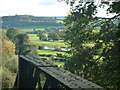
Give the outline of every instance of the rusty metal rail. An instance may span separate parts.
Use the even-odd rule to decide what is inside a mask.
[[[31,56],[25,56],[21,55],[19,58],[19,69],[18,78],[16,80],[15,87],[20,88],[36,88],[37,83],[39,88],[39,89],[50,88],[64,88],[66,90],[73,89],[77,89],[81,90],[80,89],[84,90],[85,89],[89,89],[91,88],[92,90],[95,89],[103,89],[103,88],[85,79],[70,72],[59,67],[56,66],[58,65],[55,65],[47,61],[42,60],[42,59]],[[40,74],[43,73],[44,73],[46,78],[45,82],[43,86],[41,85],[41,81]]]

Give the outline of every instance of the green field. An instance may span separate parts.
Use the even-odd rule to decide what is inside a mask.
[[[63,54],[63,55],[68,53],[56,51],[46,50],[38,50],[38,53],[41,54],[46,54],[57,55],[57,53],[62,54]],[[58,67],[64,67],[65,62],[54,61],[50,58],[52,57],[39,57],[42,58],[46,58],[47,60],[48,61],[54,64],[58,65]]]
[[[61,20],[57,20],[57,23],[63,23],[65,21]]]
[[[31,40],[34,44],[39,45],[41,44],[49,47],[53,47],[57,46],[62,47],[67,47],[67,45],[65,45],[63,41],[53,41],[55,42],[51,41],[42,41],[38,39],[40,38],[35,35],[37,34],[28,34],[30,38],[30,42]],[[38,50],[38,53],[41,54],[50,54],[52,55],[63,54],[63,55],[68,53],[64,52],[57,51],[47,50]],[[49,58],[51,57],[47,58],[49,57],[39,57],[42,58],[46,58],[47,60],[48,61],[57,65],[59,66],[57,67],[64,67],[64,62],[54,61]]]
[[[34,44],[40,46],[38,45],[42,45],[50,47],[66,47],[68,46],[64,44],[63,40],[59,41],[42,41],[38,38],[40,37],[37,37],[37,34],[28,34],[31,42]],[[61,54],[64,55],[68,53],[64,52],[56,51],[48,50],[38,50],[38,53],[41,54],[49,54],[57,56],[55,55],[59,54]],[[50,58],[52,57],[39,57],[42,58],[46,58],[47,60],[48,61],[54,64],[58,65],[58,67],[64,67],[64,62],[54,61]],[[24,30],[25,30],[25,29],[24,28]]]
[[[21,32],[24,32],[22,33],[33,31],[34,29],[37,30],[45,30],[45,28],[49,29],[50,28],[58,28],[58,26],[27,26],[25,27],[21,27],[19,28]],[[61,22],[63,21],[58,21],[58,23]],[[64,26],[59,26],[59,28],[62,27]]]
[[[35,43],[39,45],[40,44],[50,47],[55,47],[56,46],[63,47],[67,47],[67,45],[65,45],[63,41],[42,41],[38,39],[40,38],[35,36],[37,35],[31,34],[30,36],[30,40]]]
[[[30,32],[35,30],[33,29],[40,30],[44,30],[44,28],[37,28],[31,27],[33,28],[20,28],[20,31],[24,33],[26,32]]]
[[[38,53],[41,54],[49,54],[56,55],[56,53],[67,54],[64,52],[55,51],[49,50],[38,50]]]

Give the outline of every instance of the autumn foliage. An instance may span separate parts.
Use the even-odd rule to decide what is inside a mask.
[[[14,55],[15,53],[15,46],[12,42],[7,40],[3,40],[3,44],[2,51],[9,54],[10,55]]]

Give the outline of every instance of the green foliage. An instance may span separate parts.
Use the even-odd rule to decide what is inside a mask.
[[[15,36],[15,40],[16,48],[16,54],[21,55],[23,54],[24,55],[28,53],[29,51],[29,38],[27,34],[17,34],[19,35]],[[28,50],[27,51],[27,49],[28,49]]]
[[[35,45],[31,45],[29,41],[29,38],[27,34],[16,34],[16,35],[14,34],[12,38],[14,38],[14,43],[11,41],[9,41],[6,35],[6,31],[5,33],[6,30],[3,30],[2,45],[2,87],[5,88],[12,88],[14,84],[17,71],[18,63],[18,58],[15,54],[15,51],[18,55],[22,54],[26,55],[27,54],[33,55],[37,55],[37,47]],[[11,32],[14,33],[14,32],[15,31]],[[14,29],[9,29],[12,30]],[[1,70],[0,72],[1,74]]]
[[[119,37],[120,30],[120,26],[117,27],[113,22],[114,21],[107,21],[102,25],[101,26],[101,32],[98,34],[99,38],[100,39],[96,40],[97,44],[96,45],[97,48],[98,48],[98,51],[102,46],[100,55],[103,57],[103,64],[102,66],[104,71],[105,69],[105,73],[103,75],[105,76],[103,76],[105,79],[105,81],[104,81],[107,86],[109,87],[120,88],[119,84],[118,84],[120,81],[118,78],[120,78],[120,68],[119,70],[120,65],[119,61],[120,55],[119,51],[120,49],[119,47],[120,43],[119,44],[120,40],[120,35]],[[101,45],[101,42],[99,42],[102,38],[103,42]],[[98,47],[98,44],[100,47]],[[106,75],[106,79],[105,77]],[[114,84],[113,82],[114,80]]]
[[[34,43],[32,44],[41,45],[39,44],[50,47],[56,47],[54,46],[59,45],[61,47],[67,47],[67,45],[64,45],[66,44],[62,41],[64,40],[58,41],[53,41],[55,42],[49,41],[43,41],[39,40],[39,37],[33,36],[35,37],[31,36],[30,37],[30,41]]]
[[[56,40],[59,40],[60,38],[60,36],[56,33],[52,33],[52,32],[48,34],[48,39],[50,40],[54,40],[52,41]]]
[[[64,65],[64,62],[54,61],[50,59],[46,60],[48,61],[58,66],[58,67],[62,67],[63,69]]]
[[[27,34],[19,34],[16,36],[15,37],[16,50],[16,54],[21,55],[31,54],[32,53],[34,55],[38,54],[37,53],[35,47],[35,45],[30,44],[29,37]]]
[[[15,79],[17,71],[18,64],[18,60],[17,56],[13,55],[10,57],[9,55],[5,55],[4,53],[3,57],[4,56],[2,59],[2,88],[12,88],[14,84]]]
[[[11,28],[9,27],[23,28],[30,26],[31,27],[37,27],[35,28],[40,27],[38,28],[42,27],[46,27],[47,26],[48,27],[53,26],[58,27],[59,26],[63,26],[63,23],[58,23],[56,18],[58,17],[54,18],[55,17],[37,17],[29,15],[16,15],[14,16],[3,16],[2,19],[3,23],[2,24],[3,28]]]
[[[47,30],[43,31],[39,30],[37,32],[37,37],[38,35],[39,39],[43,41],[51,40],[55,41],[53,40],[59,40],[60,39],[60,35],[59,37],[58,32],[54,32],[46,31]]]
[[[4,67],[2,69],[2,88],[12,88],[14,84],[15,79],[15,75],[9,71],[9,70]],[[14,65],[13,64],[13,66],[14,66]]]
[[[7,30],[6,36],[11,40],[14,42],[14,38],[18,33],[19,35],[19,30],[14,27],[10,28]]]
[[[6,56],[6,58],[3,58],[3,62],[2,63],[3,63],[3,67],[5,67],[7,70],[9,70],[11,73],[17,73],[18,61],[17,60],[18,60],[17,56],[13,55],[11,58],[8,56],[7,55],[3,55]],[[7,59],[5,60],[5,59]],[[10,59],[9,58],[10,58]]]
[[[106,10],[110,13],[115,13],[120,15],[119,12],[120,14],[120,9],[119,11],[120,5],[120,1],[118,2],[112,2],[112,4],[109,3],[109,8]]]
[[[7,39],[6,33],[8,32],[4,29],[2,29],[1,33],[0,31],[2,41],[3,39]]]
[[[48,39],[47,33],[46,35],[44,31],[40,31],[39,29],[37,36],[38,36],[40,40],[45,41],[49,40]]]
[[[11,41],[7,40],[7,37],[5,35],[7,34],[3,33],[4,35],[4,37],[2,37],[2,88],[12,88],[14,84],[16,74],[18,65],[17,66],[18,60],[18,58],[15,54],[15,46]]]
[[[49,50],[38,50],[38,53],[41,54],[49,54],[56,55],[57,53],[62,54],[67,54],[64,52],[55,51]]]
[[[80,3],[76,6],[73,6],[74,2],[75,1],[69,1],[72,2],[72,10],[70,14],[66,17],[65,21],[65,25],[67,30],[64,38],[67,43],[70,44],[73,49],[73,52],[70,58],[67,59],[70,59],[66,62],[65,67],[67,69],[74,73],[75,73],[104,87],[111,88],[120,88],[120,84],[119,86],[120,80],[119,81],[120,76],[120,64],[119,60],[120,56],[120,47],[119,49],[120,43],[120,22],[118,25],[118,27],[115,22],[113,21],[118,19],[116,18],[118,15],[110,19],[100,19],[94,16],[96,13],[97,6],[92,2],[83,3],[79,2]],[[120,11],[118,8],[120,4],[120,2],[116,3],[113,3],[107,6],[111,7],[108,9],[110,12],[111,13],[113,12],[119,15]],[[87,42],[88,44],[89,42],[93,42],[95,44],[90,47],[86,46]],[[97,30],[96,26],[99,22],[100,26],[99,30]],[[68,0],[65,1],[67,1],[69,2]],[[119,18],[118,21],[119,22]]]

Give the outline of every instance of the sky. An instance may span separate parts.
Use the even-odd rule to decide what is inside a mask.
[[[0,0],[0,16],[17,15],[15,14],[20,15],[27,15],[42,16],[65,16],[69,13],[70,7],[64,2],[59,2],[56,0]]]
[[[69,13],[70,9],[70,6],[68,5],[64,2],[59,2],[56,0],[0,0],[0,16],[5,16],[14,15],[18,14],[16,15],[26,15],[41,16],[65,16]],[[105,10],[106,9],[102,10],[99,9],[99,14],[98,12],[97,16],[101,17],[105,16],[103,17],[109,17],[112,15],[107,16],[109,15],[106,15]]]

